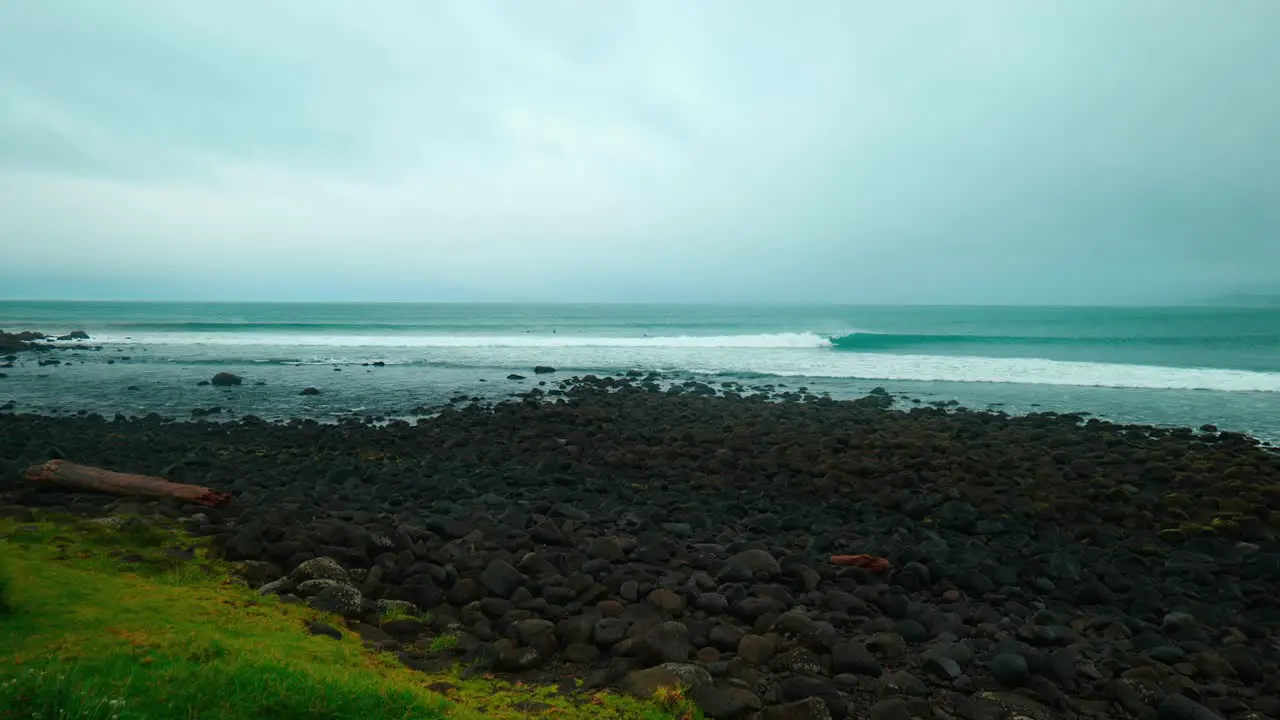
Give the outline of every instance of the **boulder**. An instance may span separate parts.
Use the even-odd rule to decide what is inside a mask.
[[[539,668],[543,663],[544,659],[537,649],[532,647],[517,648],[513,646],[505,646],[497,658],[497,667],[503,671],[512,672],[522,672]]]
[[[782,705],[777,705],[766,707],[760,712],[760,720],[832,720],[832,715],[823,699],[816,697],[812,697],[802,700]]]
[[[765,636],[751,634],[743,636],[737,647],[737,656],[750,665],[759,666],[768,664],[774,655],[775,645],[773,640]]]
[[[624,691],[640,699],[650,699],[661,688],[679,688],[696,692],[700,689],[711,685],[712,679],[707,671],[697,666],[673,662],[630,672],[621,681],[620,686]]]
[[[882,665],[863,643],[852,641],[845,641],[836,644],[831,651],[832,671],[836,673],[852,673],[874,677],[879,677],[883,671]]]
[[[238,386],[242,384],[243,378],[232,373],[223,371],[216,374],[210,381],[212,385],[220,387]]]
[[[1223,720],[1223,716],[1186,696],[1179,694],[1168,694],[1157,707],[1156,716],[1157,720]]]
[[[658,624],[648,629],[636,639],[633,648],[633,653],[639,660],[647,665],[652,665],[664,662],[685,662],[690,656],[689,630],[685,624],[672,621]]]
[[[330,557],[317,557],[302,562],[289,574],[288,579],[296,585],[310,580],[323,579],[333,580],[345,584],[350,582],[349,576],[345,569]]]
[[[694,693],[694,701],[706,717],[718,720],[733,720],[759,710],[762,705],[759,697],[746,689],[734,687],[723,689],[708,686],[700,689]]]
[[[780,568],[776,559],[766,551],[758,549],[750,549],[739,553],[728,559],[716,578],[723,582],[750,581],[758,574],[770,579],[780,574]]]
[[[308,604],[315,609],[325,612],[330,612],[344,616],[354,616],[361,611],[363,597],[359,590],[352,586],[335,582],[308,600]],[[309,581],[313,582],[325,582],[323,581]]]
[[[992,674],[999,682],[1008,687],[1018,687],[1026,683],[1030,675],[1028,664],[1025,658],[1020,655],[1009,653],[1002,653],[994,657],[991,661],[989,667]]]
[[[899,698],[887,698],[877,702],[870,708],[868,716],[869,720],[913,720],[914,716],[906,700]],[[961,717],[969,718],[968,714]]]
[[[509,599],[524,582],[524,577],[518,570],[505,560],[497,559],[490,562],[480,577],[480,581],[492,596]]]
[[[27,331],[15,333],[0,332],[0,352],[11,353],[37,348],[31,341],[43,339],[47,337],[42,333]]]
[[[327,637],[337,640],[342,640],[342,634],[340,630],[329,624],[313,620],[311,620],[306,623],[307,630],[309,634]]]

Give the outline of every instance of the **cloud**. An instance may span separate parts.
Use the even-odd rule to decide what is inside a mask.
[[[1238,0],[1229,14],[1207,0],[937,3],[916,7],[837,0],[806,3],[652,0],[616,3],[388,0],[362,5],[326,0],[197,4],[149,0],[69,1],[0,6],[0,236],[4,294],[360,299],[740,300],[863,302],[1004,302],[1167,301],[1269,284],[1280,261],[1280,91],[1267,70],[1280,64],[1280,7],[1267,0]],[[75,276],[77,289],[59,288],[58,279]]]

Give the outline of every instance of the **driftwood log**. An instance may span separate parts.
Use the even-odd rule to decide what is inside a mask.
[[[163,478],[114,472],[94,467],[74,464],[63,460],[53,460],[40,465],[29,466],[25,474],[26,480],[36,485],[54,485],[71,490],[93,491],[126,496],[162,499],[173,498],[182,502],[212,507],[223,507],[231,501],[230,493],[220,493],[201,486],[169,482]]]

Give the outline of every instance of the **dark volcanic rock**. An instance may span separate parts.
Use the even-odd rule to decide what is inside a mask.
[[[870,708],[868,716],[869,720],[913,720],[915,716],[906,700],[899,698],[889,698],[877,702]]]
[[[216,374],[210,381],[212,385],[222,387],[242,385],[243,378],[237,375],[224,371]]]
[[[1177,694],[1171,694],[1166,696],[1157,708],[1156,716],[1157,720],[1223,720],[1223,716],[1183,695]]]
[[[549,366],[538,365],[533,368],[533,372],[536,374],[550,374],[556,372],[556,368]]]
[[[665,622],[650,628],[637,638],[633,647],[633,654],[643,663],[651,665],[663,662],[685,662],[690,656],[689,629],[681,622]]]
[[[747,635],[741,636],[736,649],[737,655],[750,665],[765,665],[769,663],[775,653],[775,642],[770,638],[758,635]]]
[[[334,583],[323,588],[320,592],[309,599],[308,603],[315,609],[345,616],[353,616],[360,612],[363,599],[359,590],[351,586],[338,583]],[[332,582],[334,581],[317,580],[312,582]]]
[[[317,603],[360,598],[353,620],[381,627],[421,667],[421,638],[457,633],[465,671],[587,676],[592,688],[616,685],[638,670],[673,678],[700,666],[716,680],[689,694],[713,717],[799,717],[828,711],[833,717],[931,717],[935,710],[959,719],[1083,717],[1150,720],[1212,711],[1232,719],[1275,713],[1280,566],[1280,454],[1240,435],[1138,427],[1045,412],[1022,417],[926,407],[903,410],[815,398],[786,387],[713,387],[681,378],[637,373],[618,377],[561,379],[539,394],[488,406],[466,398],[414,424],[366,420],[210,423],[0,414],[0,512],[17,517],[45,510],[88,515],[123,513],[168,516],[215,542],[227,559],[246,560],[252,587]],[[34,488],[19,480],[24,467],[54,456],[51,449],[75,462],[196,483],[234,494],[224,510]],[[831,555],[863,553],[889,559],[889,572],[831,565]],[[392,608],[433,618],[385,620]],[[746,392],[793,395],[773,402]]]
[[[953,681],[962,675],[963,671],[957,662],[949,658],[941,656],[935,656],[925,660],[923,668],[926,672],[935,677],[948,681]]]
[[[665,663],[660,666],[632,671],[621,681],[620,686],[629,693],[640,698],[650,698],[661,688],[685,688],[695,693],[711,685],[711,679],[706,671],[696,666],[679,663]]]
[[[19,351],[40,349],[33,341],[45,339],[47,336],[42,333],[31,331],[25,331],[17,333],[9,333],[0,331],[0,352],[7,353],[14,353]]]
[[[321,391],[314,387],[307,387],[302,390],[299,394],[305,396],[311,396],[320,395]]]
[[[1020,655],[1008,653],[995,656],[990,663],[990,671],[997,680],[1008,687],[1017,687],[1025,684],[1030,675],[1027,661]]]
[[[847,641],[836,644],[832,650],[832,672],[837,673],[855,673],[878,678],[883,671],[882,665],[870,651],[861,643],[853,641]]]
[[[825,703],[822,699],[815,697],[786,704],[766,707],[760,713],[761,720],[832,720],[832,716]]]
[[[322,622],[312,620],[307,622],[306,626],[309,634],[329,637],[336,640],[342,640],[342,635],[341,631],[329,624]]]
[[[496,559],[490,562],[480,577],[481,582],[487,590],[495,596],[501,598],[510,598],[524,581],[523,575],[509,563],[503,560]]]
[[[733,687],[725,689],[720,689],[713,687],[704,687],[696,692],[694,696],[695,702],[707,718],[731,720],[742,717],[761,708],[761,702],[758,696],[745,689]]]
[[[776,577],[780,572],[779,564],[773,556],[764,550],[751,549],[743,551],[730,558],[718,575],[718,579],[723,582],[744,581],[751,580],[758,574],[764,578]]]

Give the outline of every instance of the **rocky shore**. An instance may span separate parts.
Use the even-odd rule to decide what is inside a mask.
[[[83,330],[77,330],[61,336],[50,336],[38,331],[24,331],[13,333],[0,330],[0,352],[5,354],[31,350],[42,350],[54,347],[49,344],[58,341],[77,341],[90,339],[89,335]]]
[[[1219,431],[1122,426],[1074,415],[1009,416],[929,407],[895,411],[882,393],[852,402],[687,383],[663,390],[654,376],[634,376],[566,380],[496,407],[458,402],[438,416],[412,423],[268,424],[250,417],[227,423],[0,415],[0,503],[16,514],[39,506],[87,514],[140,512],[170,514],[216,542],[257,587],[342,612],[377,647],[398,653],[410,667],[462,661],[474,672],[511,673],[533,682],[562,683],[567,676],[643,694],[678,678],[710,718],[1037,719],[1063,718],[1280,719],[1280,455],[1247,436]],[[234,493],[232,508],[213,511],[27,488],[19,480],[26,465],[58,457],[127,472],[154,474]],[[886,559],[889,569],[832,564],[832,556],[858,554]],[[430,613],[432,618],[369,623],[392,607]],[[413,641],[420,636],[456,636],[454,647],[425,648]]]

